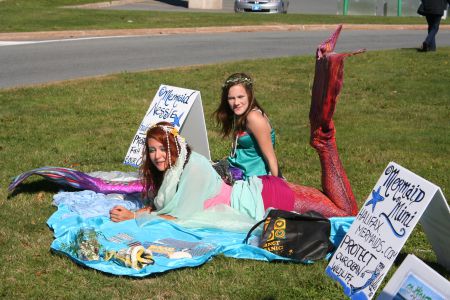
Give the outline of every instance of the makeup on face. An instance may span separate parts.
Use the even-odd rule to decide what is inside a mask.
[[[155,139],[151,138],[149,138],[147,144],[148,142],[148,154],[150,159],[152,163],[158,170],[162,172],[166,171],[168,167],[167,156],[167,151],[165,146],[161,143]]]
[[[235,115],[240,116],[244,114],[247,110],[249,106],[249,101],[246,89],[245,88],[242,84],[238,84],[231,87],[230,88],[228,94],[228,103],[230,107],[230,108],[234,113]]]

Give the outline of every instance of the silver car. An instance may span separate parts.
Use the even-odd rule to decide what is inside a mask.
[[[289,0],[235,0],[234,4],[234,8],[235,12],[250,12],[271,13],[286,13],[289,5]]]

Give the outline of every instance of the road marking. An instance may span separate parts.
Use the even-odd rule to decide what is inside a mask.
[[[12,46],[17,45],[28,44],[31,42],[23,41],[19,41],[21,42],[15,41],[0,41],[0,46]]]
[[[138,37],[141,35],[125,35],[121,36],[108,36],[92,37],[72,38],[63,39],[47,40],[27,41],[0,41],[0,46],[11,46],[21,45],[34,44],[43,43],[64,42],[70,41],[89,40],[100,39],[121,38]]]

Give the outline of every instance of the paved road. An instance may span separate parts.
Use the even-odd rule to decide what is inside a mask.
[[[128,71],[133,71],[233,61],[247,59],[266,58],[299,55],[313,55],[317,45],[329,35],[329,31],[282,31],[280,32],[259,32],[204,34],[194,34],[155,36],[125,37],[56,41],[0,47],[0,88],[3,88],[56,81]],[[415,48],[424,37],[424,32],[416,30],[390,31],[364,30],[347,31],[343,30],[337,46],[337,51],[353,50],[364,47],[369,50],[400,48]],[[450,45],[450,30],[439,32],[439,45]]]

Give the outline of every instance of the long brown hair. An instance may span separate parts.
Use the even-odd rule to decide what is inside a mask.
[[[143,182],[144,188],[143,194],[144,198],[148,198],[150,190],[155,195],[157,194],[163,182],[165,171],[158,170],[149,157],[149,150],[148,143],[149,139],[154,139],[164,145],[166,150],[167,155],[166,159],[170,159],[170,165],[175,165],[179,155],[177,151],[181,146],[175,137],[173,133],[166,131],[174,128],[173,125],[167,122],[159,122],[149,128],[146,134],[145,144],[143,154],[143,161],[140,169],[141,177]],[[188,162],[191,150],[188,144],[187,147],[187,158],[185,163]]]
[[[265,115],[264,111],[257,101],[254,95],[253,81],[251,77],[244,73],[234,73],[227,78],[222,86],[221,101],[218,108],[214,113],[215,118],[218,125],[221,126],[221,130],[223,137],[229,136],[231,132],[245,131],[247,123],[247,116],[254,108],[258,108]],[[241,83],[241,85],[245,88],[249,102],[249,105],[247,109],[241,116],[237,117],[229,106],[228,100],[228,96],[230,88]]]

